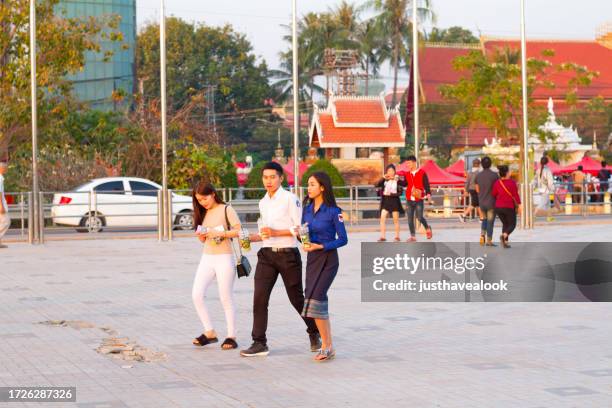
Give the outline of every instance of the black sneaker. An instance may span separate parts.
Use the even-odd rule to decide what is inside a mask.
[[[322,346],[321,338],[319,333],[312,333],[314,334],[309,334],[310,344],[310,351],[312,352],[316,352],[320,350]]]
[[[267,346],[267,345],[264,344],[259,342],[253,342],[253,343],[248,349],[240,351],[240,355],[246,357],[262,356],[266,356],[269,354],[269,350]]]

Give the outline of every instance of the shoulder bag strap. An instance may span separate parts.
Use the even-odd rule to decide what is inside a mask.
[[[518,207],[518,205],[516,200],[514,197],[506,187],[504,183],[503,184],[503,179],[500,178],[499,180],[502,187],[505,191],[511,198],[514,203],[514,205]]]
[[[237,261],[237,264],[240,264],[242,255],[243,255],[239,244],[239,251],[240,257],[236,254],[233,242],[233,238],[228,238],[230,241],[230,246],[235,257]],[[228,230],[231,231],[231,227],[227,213],[227,208],[228,210],[229,205],[226,205],[224,210],[225,212],[225,218]]]

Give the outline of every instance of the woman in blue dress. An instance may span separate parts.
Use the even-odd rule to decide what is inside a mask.
[[[328,311],[328,300],[327,293],[338,271],[339,261],[337,249],[347,244],[348,240],[341,209],[337,206],[333,191],[330,177],[325,172],[315,172],[308,180],[308,196],[305,200],[302,218],[302,224],[308,223],[310,243],[302,242],[303,248],[307,255],[305,301],[302,316],[314,319],[321,335],[322,347],[315,357],[315,361],[325,361],[335,357],[335,352],[332,342],[331,329]]]

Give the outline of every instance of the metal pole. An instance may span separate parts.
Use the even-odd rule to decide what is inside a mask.
[[[166,85],[166,32],[165,9],[165,1],[161,0],[160,25],[160,51],[161,105],[161,125],[162,147],[162,195],[163,199],[162,203],[163,209],[162,213],[167,215],[168,211],[167,197],[168,197],[167,170],[167,130],[166,126],[167,116]],[[170,226],[170,221],[164,215],[163,224],[163,240],[168,238]]]
[[[32,192],[28,192],[28,243],[33,245],[34,241],[34,217],[33,198],[33,194]]]
[[[168,233],[167,237],[168,241],[174,240],[173,239],[174,218],[173,215],[173,205],[172,190],[168,190],[167,198],[166,202],[167,202],[168,213],[167,217],[168,223]]]
[[[33,207],[33,242],[39,241],[40,234],[39,215],[39,206],[38,202],[39,198],[39,191],[38,168],[37,162],[38,146],[37,111],[37,84],[36,61],[36,17],[35,0],[30,0],[30,46],[31,92],[31,110],[32,144],[32,184],[33,202],[31,203]]]
[[[45,238],[44,239],[45,227],[45,223],[44,202],[44,193],[40,191],[39,196],[39,229],[40,227],[39,234],[39,242],[40,244],[44,244]]]
[[[299,165],[298,161],[299,155],[299,128],[300,122],[298,102],[299,104],[298,91],[298,52],[297,29],[297,0],[293,0],[292,31],[292,57],[293,95],[294,136],[294,185],[296,188],[299,184]]]
[[[158,189],[157,194],[157,222],[158,236],[158,240],[160,243],[163,239],[163,221],[164,217],[163,216],[162,195],[162,191]]]
[[[412,26],[413,45],[412,43],[413,51],[413,68],[412,73],[414,77],[412,82],[413,86],[414,114],[414,153],[418,164],[419,154],[419,81],[419,70],[418,47],[418,19],[417,14],[418,10],[417,5],[417,0],[413,0],[413,22]]]
[[[522,92],[523,116],[523,138],[522,142],[523,154],[521,158],[522,164],[522,181],[524,192],[523,196],[528,200],[530,196],[529,191],[530,187],[529,178],[529,162],[528,139],[529,130],[528,127],[528,106],[527,83],[527,66],[526,45],[525,22],[525,0],[520,0],[521,4],[521,48]],[[530,206],[527,202],[522,205],[521,222],[522,228],[527,229],[533,228],[533,221],[529,210]]]

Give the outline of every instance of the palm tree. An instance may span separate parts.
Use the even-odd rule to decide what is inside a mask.
[[[377,75],[382,61],[388,59],[390,54],[390,49],[375,19],[368,19],[360,24],[357,29],[356,38],[358,44],[362,68],[364,69],[366,74],[365,81],[365,94],[369,96],[369,75],[371,70],[374,75]]]
[[[389,45],[392,51],[390,58],[394,71],[393,93],[392,106],[396,104],[396,99],[398,72],[402,61],[408,62],[409,47],[406,41],[404,41],[405,37],[411,38],[411,32],[412,24],[411,20],[412,8],[412,1],[418,0],[370,0],[368,4],[381,14],[376,17],[379,27],[389,41]],[[431,0],[422,0],[423,6],[417,9],[418,17],[420,21],[428,20],[435,21],[435,16],[431,7]]]

